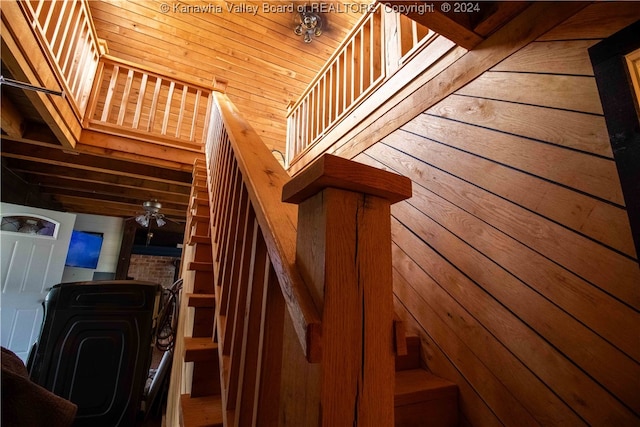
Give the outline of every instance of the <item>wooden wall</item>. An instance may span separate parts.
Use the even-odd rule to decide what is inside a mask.
[[[476,426],[579,425],[619,426],[640,424],[640,273],[624,201],[587,49],[635,20],[612,4],[593,4],[512,55],[458,91],[442,100],[358,156],[357,160],[408,175],[414,182],[414,197],[392,207],[395,305],[422,340],[423,358],[431,371],[460,385],[463,424]]]

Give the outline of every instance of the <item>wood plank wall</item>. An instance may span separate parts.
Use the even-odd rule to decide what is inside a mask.
[[[627,9],[608,4],[591,5],[432,107],[358,156],[357,160],[409,176],[414,182],[414,197],[392,207],[395,307],[421,337],[423,356],[430,370],[459,384],[463,425],[483,426],[570,425],[640,425],[640,270],[587,49],[631,22]]]

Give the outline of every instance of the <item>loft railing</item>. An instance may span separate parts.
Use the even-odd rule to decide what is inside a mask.
[[[216,308],[215,333],[220,363],[223,412],[229,425],[276,425],[283,416],[288,425],[355,426],[392,426],[394,401],[393,304],[391,268],[390,204],[411,196],[411,182],[406,178],[333,156],[325,156],[291,180],[257,135],[243,120],[225,95],[214,94],[216,100],[211,119],[212,124],[205,148],[210,212],[210,223]]]
[[[87,128],[138,139],[145,139],[185,148],[193,148],[199,151],[207,133],[212,91],[217,90],[213,86],[207,87],[179,79],[167,77],[142,66],[118,59],[104,54],[100,59],[90,103],[83,125]]]
[[[35,36],[38,46],[53,74],[63,91],[67,102],[73,113],[64,116],[76,133],[69,143],[74,146],[83,128],[121,136],[201,152],[207,132],[212,91],[217,90],[225,91],[215,81],[209,86],[178,79],[130,62],[110,56],[106,52],[106,43],[97,37],[87,0],[32,0],[15,2]]]
[[[364,15],[337,51],[315,77],[301,96],[289,109],[287,124],[287,165],[307,149],[315,144],[333,127],[350,113],[420,49],[426,45],[437,34],[399,13],[391,11],[387,6],[379,5]]]
[[[76,115],[79,121],[84,116],[97,67],[100,54],[99,43],[86,0],[33,0],[19,2],[41,44],[46,46],[45,53],[48,57],[49,62],[54,69]]]

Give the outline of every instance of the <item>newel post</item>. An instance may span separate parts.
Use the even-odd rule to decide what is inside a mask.
[[[390,204],[411,197],[411,181],[407,178],[332,155],[325,155],[294,177],[283,187],[283,201],[299,204],[296,258],[297,267],[306,283],[322,318],[321,363],[320,369],[319,426],[351,426],[392,427],[394,422],[394,374],[393,313],[390,215]]]

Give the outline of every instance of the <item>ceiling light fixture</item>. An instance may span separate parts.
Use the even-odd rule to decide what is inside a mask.
[[[297,24],[293,32],[297,35],[302,35],[305,43],[310,43],[312,40],[312,36],[319,37],[322,33],[322,29],[323,23],[320,15],[314,12],[310,8],[306,7],[301,10],[297,16]]]
[[[143,208],[145,212],[135,217],[136,222],[145,228],[149,227],[153,218],[156,222],[157,226],[160,227],[164,226],[166,222],[163,214],[159,213],[159,211],[162,206],[157,200],[150,200],[152,201],[147,201],[142,204]]]

